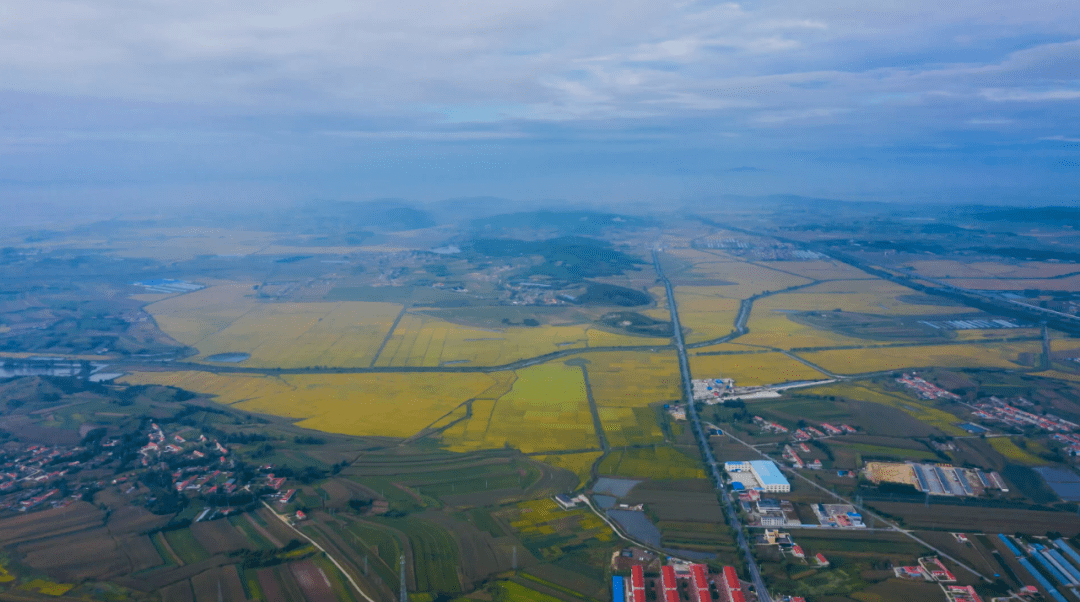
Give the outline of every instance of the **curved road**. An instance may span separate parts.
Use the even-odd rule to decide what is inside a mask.
[[[660,263],[658,250],[652,252],[656,272],[665,286],[681,373],[684,400],[687,405],[687,412],[708,470],[724,503],[730,526],[735,530],[738,546],[744,553],[750,575],[760,602],[773,602],[766,588],[746,537],[745,532],[736,512],[735,506],[726,490],[710,446],[704,434],[692,397],[692,380],[672,285],[663,272]]]

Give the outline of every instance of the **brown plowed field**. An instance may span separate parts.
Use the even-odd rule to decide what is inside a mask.
[[[123,540],[121,547],[128,557],[131,564],[131,572],[137,572],[163,564],[163,561],[148,535],[138,535]]]
[[[329,579],[318,566],[309,560],[304,560],[289,565],[294,577],[301,588],[308,602],[336,602]]]
[[[257,572],[258,581],[267,602],[290,602],[286,598],[280,585],[275,577],[273,569],[262,569]]]
[[[102,524],[104,515],[96,506],[83,502],[77,502],[66,508],[45,510],[8,518],[0,522],[0,547],[15,543],[43,537],[51,537],[74,531],[79,531]]]
[[[243,602],[246,598],[235,565],[227,565],[198,574],[191,578],[191,583],[197,602],[218,602],[222,600],[230,602]]]
[[[23,555],[23,562],[36,569],[48,572],[66,580],[77,580],[89,578],[105,578],[127,574],[130,569],[130,564],[126,554],[121,551],[104,526],[93,529],[52,538],[37,540],[17,547],[18,554]]]
[[[225,519],[210,521],[198,522],[191,524],[190,529],[196,540],[206,549],[209,554],[214,555],[244,548],[255,549],[257,546],[238,531]]]

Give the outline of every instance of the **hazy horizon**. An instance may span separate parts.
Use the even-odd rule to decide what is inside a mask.
[[[468,196],[617,203],[708,199],[721,195],[792,194],[846,200],[1050,205],[1075,203],[1080,134],[1074,118],[1080,97],[1076,58],[1080,49],[1080,6],[1048,0],[1025,5],[989,0],[947,5],[925,2],[886,7],[839,1],[811,6],[783,0],[770,3],[518,3],[357,5],[326,0],[307,4],[270,3],[254,13],[235,5],[200,2],[135,10],[119,3],[42,2],[24,6],[0,22],[0,201],[10,206],[129,208],[143,205],[178,206],[398,197],[423,201]]]

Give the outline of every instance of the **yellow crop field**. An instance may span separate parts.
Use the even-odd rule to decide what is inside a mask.
[[[605,435],[609,443],[612,447],[663,443],[665,439],[658,416],[658,408],[635,408],[599,407],[598,412]]]
[[[1030,289],[1072,291],[1080,290],[1080,276],[1072,276],[1058,279],[1022,279],[1018,280],[998,279],[951,279],[947,281],[954,286],[962,288],[981,290],[1019,290]]]
[[[145,308],[154,316],[162,330],[176,339],[199,350],[198,360],[218,353],[248,353],[251,357],[244,362],[244,366],[293,368],[315,366],[351,367],[368,366],[401,309],[401,305],[392,303],[361,302],[263,303],[252,297],[251,283],[219,285],[149,305]]]
[[[579,484],[587,482],[591,477],[591,467],[600,456],[602,452],[583,452],[585,453],[563,454],[540,456],[536,457],[536,459],[548,465],[569,470],[577,475],[579,479]]]
[[[409,312],[402,318],[376,363],[377,366],[425,366],[458,365],[497,366],[566,349],[612,346],[664,346],[672,344],[668,338],[640,337],[608,332],[591,327],[588,323],[569,325],[547,325],[536,327],[482,328],[462,325],[422,313]]]
[[[495,379],[480,373],[420,374],[355,374],[256,376],[252,375],[218,375],[191,371],[187,372],[149,372],[130,374],[123,381],[132,384],[159,384],[175,386],[216,397],[216,401],[245,410],[297,419],[299,426],[328,432],[362,436],[409,437],[430,425],[462,403],[498,384]]]
[[[770,298],[755,304],[748,322],[749,333],[736,340],[741,344],[783,349],[847,345],[865,345],[867,341],[816,328],[793,321],[785,313],[778,313],[770,308]]]
[[[708,287],[715,296],[736,299],[744,299],[766,291],[777,291],[793,286],[810,283],[809,279],[742,261],[715,261],[694,264],[690,273],[685,276],[699,279],[728,282],[733,284],[716,284]]]
[[[1016,445],[1010,437],[988,437],[987,440],[993,449],[1001,454],[1007,459],[1013,462],[1030,465],[1037,465],[1047,463],[1043,459],[1030,453]]]
[[[798,353],[799,356],[830,371],[842,374],[848,374],[933,366],[958,368],[965,367],[1017,368],[1015,361],[1019,353],[1026,352],[1038,353],[1042,347],[1037,341],[1027,342],[1005,343],[911,346],[845,350],[835,350]]]
[[[1080,374],[1076,374],[1055,370],[1051,370],[1047,371],[1043,371],[1032,374],[1037,375],[1041,377],[1080,382]]]
[[[962,262],[951,260],[935,260],[933,261],[917,261],[910,264],[918,274],[929,277],[939,278],[1050,278],[1080,271],[1075,264],[1068,264],[1037,262],[1007,263],[991,262]]]
[[[641,407],[660,402],[681,399],[680,375],[677,357],[674,351],[659,353],[625,351],[621,352],[598,352],[585,355],[591,389],[597,405],[601,407]]]
[[[755,302],[755,311],[761,309],[795,311],[830,311],[838,309],[848,312],[884,315],[914,315],[947,313],[948,309],[944,308],[940,305],[926,305],[914,304],[900,299],[907,296],[919,298],[911,291],[905,290],[889,291],[827,292],[815,292],[816,287],[810,287],[797,292],[772,296]],[[926,297],[927,301],[932,301],[931,297]]]
[[[869,277],[867,273],[843,263],[824,260],[812,260],[810,261],[768,261],[758,262],[760,265],[787,272],[791,272],[814,280],[849,279],[860,279]]]
[[[598,470],[600,474],[619,476],[660,479],[682,479],[705,478],[705,472],[700,462],[669,446],[660,445],[649,448],[632,448],[612,450],[599,465]]]
[[[58,583],[49,581],[42,579],[35,579],[21,585],[18,589],[28,591],[35,591],[41,594],[57,597],[62,596],[75,587],[75,584]]]
[[[205,289],[174,297],[146,306],[145,310],[153,316],[162,330],[183,344],[194,346],[200,341],[213,334],[222,330],[250,310],[254,302],[253,282],[240,282],[209,286]]]
[[[963,436],[968,433],[957,426],[962,420],[952,414],[936,408],[920,400],[916,400],[911,396],[884,391],[878,388],[847,383],[816,387],[811,390],[815,395],[845,397],[853,400],[871,402],[889,406],[902,411],[925,423],[937,428],[946,434],[959,436]]]
[[[692,343],[720,338],[732,332],[740,305],[740,300],[718,296],[715,289],[720,287],[678,286],[675,290],[676,301],[678,305],[680,321],[684,329],[689,331],[684,334],[685,341]]]
[[[1017,328],[1013,329],[984,329],[962,330],[954,331],[957,340],[964,341],[977,341],[989,339],[1001,339],[1006,338],[1010,339],[1041,336],[1041,330],[1034,328]]]
[[[772,352],[766,353],[719,355],[706,356],[688,353],[692,375],[696,378],[734,378],[737,386],[751,386],[823,379],[827,376],[781,353]]]
[[[516,380],[510,392],[500,398],[494,408],[485,438],[488,447],[500,447],[506,442],[526,453],[597,447],[598,443],[588,405],[583,378],[580,368],[554,362],[518,370]]]

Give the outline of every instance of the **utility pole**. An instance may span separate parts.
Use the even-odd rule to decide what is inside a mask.
[[[512,550],[512,567],[515,572],[517,569],[517,557],[516,546],[514,546]]]
[[[408,602],[406,582],[405,563],[405,556],[403,553],[400,557],[400,593],[399,602]]]

